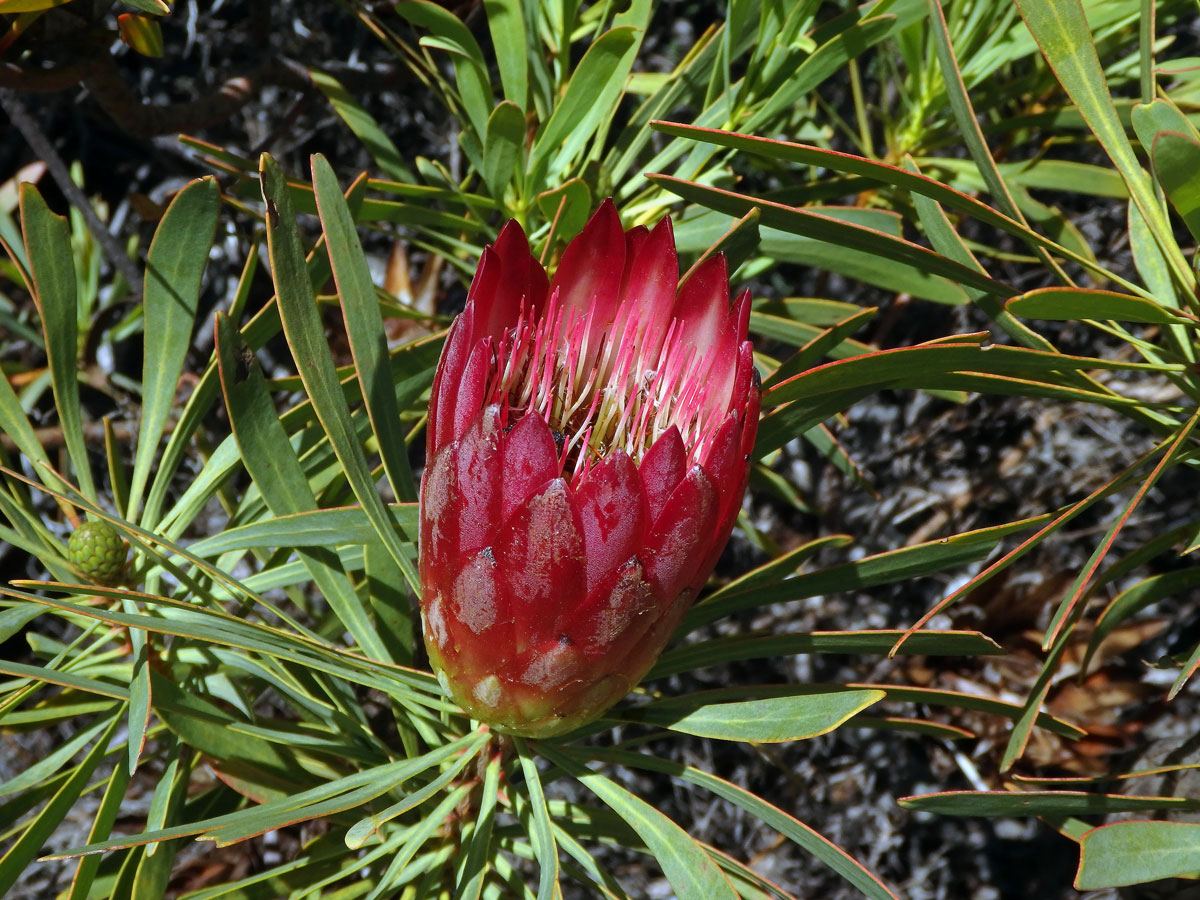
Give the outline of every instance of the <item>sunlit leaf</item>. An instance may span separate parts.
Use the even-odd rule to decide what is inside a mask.
[[[703,694],[687,698],[670,698],[633,711],[627,717],[637,721],[661,725],[675,731],[716,739],[761,742],[778,742],[808,739],[831,731],[864,709],[885,697],[881,691],[819,693],[801,692],[794,696],[781,696],[736,702],[703,703]]]
[[[1141,297],[1094,289],[1052,287],[1034,290],[1013,298],[1004,305],[1008,312],[1030,318],[1063,321],[1075,319],[1099,319],[1158,324],[1194,324],[1192,319],[1183,317],[1152,301]]]
[[[118,27],[122,41],[138,53],[147,57],[158,58],[163,56],[163,38],[160,24],[156,18],[137,14],[120,14],[118,18]]]
[[[1081,841],[1081,855],[1074,887],[1080,890],[1092,890],[1143,883],[1178,876],[1195,877],[1200,871],[1200,825],[1180,822],[1148,821],[1125,821],[1101,826],[1085,833]]]
[[[202,277],[215,232],[221,192],[213,178],[193,181],[175,196],[159,224],[147,255],[143,303],[145,327],[145,347],[143,361],[143,404],[133,471],[131,478],[128,517],[133,521],[141,507],[143,491],[148,480],[165,424],[172,408],[194,326]],[[153,522],[142,521],[142,525],[153,526]]]
[[[315,302],[312,285],[306,270],[293,210],[282,173],[271,158],[265,154],[262,161],[263,196],[268,208],[268,240],[284,330],[313,405],[345,471],[347,480],[383,543],[414,589],[420,590],[415,568],[402,547],[393,522],[384,509],[360,446],[357,442],[346,402],[341,390]]]
[[[32,184],[24,183],[20,189],[20,207],[25,249],[36,291],[35,297],[41,319],[45,349],[50,365],[56,407],[65,442],[82,492],[86,497],[95,498],[96,492],[84,439],[77,374],[78,306],[74,260],[66,218],[55,215]]]

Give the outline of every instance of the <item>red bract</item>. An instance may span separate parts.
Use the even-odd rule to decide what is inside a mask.
[[[730,304],[726,262],[719,253],[704,261],[677,291],[678,267],[670,219],[624,232],[612,202],[607,200],[567,248],[552,281],[532,255],[521,227],[510,221],[483,254],[463,310],[450,331],[432,387],[427,433],[427,464],[422,483],[420,554],[425,642],[442,685],[471,715],[504,731],[536,737],[563,733],[596,717],[628,692],[649,669],[715,565],[740,509],[758,417],[760,392],[747,336],[749,293]]]

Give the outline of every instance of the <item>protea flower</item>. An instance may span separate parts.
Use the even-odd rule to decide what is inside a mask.
[[[481,258],[463,312],[452,326],[433,383],[427,429],[427,466],[422,480],[420,562],[425,643],[442,685],[471,715],[504,731],[538,738],[561,733],[592,720],[627,693],[649,669],[715,566],[741,506],[758,419],[760,390],[747,337],[749,293],[730,304],[726,262],[720,254],[709,257],[678,289],[678,265],[670,219],[624,232],[612,202],[606,201],[566,250],[550,281],[516,222],[509,222]]]

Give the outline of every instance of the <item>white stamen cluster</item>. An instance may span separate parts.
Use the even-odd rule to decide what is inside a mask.
[[[614,449],[624,449],[636,464],[660,436],[675,424],[692,463],[702,458],[729,406],[729,397],[716,397],[711,386],[725,380],[709,378],[719,345],[699,349],[683,341],[681,324],[676,318],[659,324],[654,317],[640,316],[636,301],[627,300],[618,307],[612,324],[601,330],[593,328],[597,307],[564,311],[556,290],[537,320],[523,302],[516,325],[504,333],[496,348],[494,373],[486,393],[486,402],[500,404],[502,425],[512,424],[529,410],[541,414],[559,440],[561,468],[570,480],[576,480]]]

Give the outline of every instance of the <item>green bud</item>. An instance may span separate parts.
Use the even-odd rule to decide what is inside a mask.
[[[127,545],[117,530],[104,521],[87,521],[72,533],[68,543],[68,558],[73,567],[85,578],[99,585],[112,586],[118,583],[125,569],[127,554]]]

